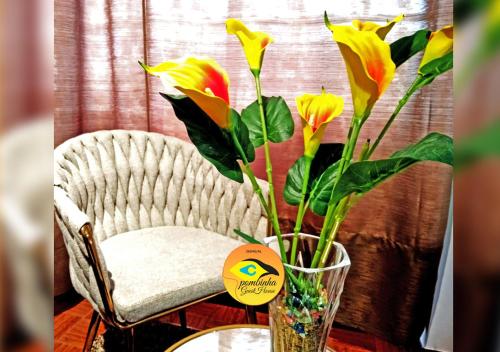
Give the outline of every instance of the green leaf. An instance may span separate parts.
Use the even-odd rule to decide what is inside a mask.
[[[316,179],[330,166],[341,158],[344,146],[344,143],[322,143],[319,147],[311,166],[311,180],[310,185]]]
[[[263,97],[263,104],[265,111],[267,129],[269,142],[278,143],[283,142],[291,138],[294,132],[294,121],[291,113],[285,101],[282,97]],[[250,135],[250,139],[255,148],[260,147],[264,143],[262,131],[259,106],[257,101],[255,101],[243,110],[241,116],[243,121],[249,129]]]
[[[451,52],[437,59],[436,59],[429,62],[420,69],[420,73],[426,76],[437,76],[453,68],[453,52]]]
[[[172,105],[177,118],[185,124],[189,137],[200,153],[204,157],[212,163],[221,174],[235,181],[243,183],[243,174],[237,160],[241,158],[237,152],[229,131],[222,129],[202,110],[189,98],[183,95],[169,95],[160,93],[162,97],[169,101]],[[255,156],[253,147],[249,141],[248,131],[236,111],[231,111],[235,130],[239,140],[248,157],[249,161],[253,161]]]
[[[325,170],[333,163],[340,159],[344,145],[340,143],[324,143],[326,144],[321,144],[312,162],[311,167],[309,180],[308,193],[309,193],[314,183]],[[287,203],[291,205],[298,205],[301,199],[302,187],[305,169],[305,157],[303,156],[294,163],[294,165],[289,169],[284,190],[284,198]]]
[[[435,78],[453,68],[453,52],[451,52],[440,58],[431,61],[425,65],[419,70],[419,74],[421,77],[420,83],[418,85],[418,89],[431,83]]]
[[[370,161],[355,162],[349,165],[346,170],[342,175],[333,193],[333,201],[338,202],[344,197],[352,193],[365,193],[372,189],[390,177],[402,171],[408,167],[420,161],[434,161],[444,163],[449,165],[453,165],[453,140],[448,136],[437,133],[431,133],[417,143],[409,146],[404,149],[393,154],[389,159]],[[317,215],[325,215],[333,185],[333,181],[336,168],[332,166],[332,169],[327,169],[324,174],[322,184],[318,185],[318,190],[313,194],[311,191],[311,208]],[[330,175],[324,175],[329,171]]]
[[[262,242],[247,234],[238,229],[234,229],[234,231],[237,235],[241,237],[245,240],[250,243],[257,244],[263,244]]]
[[[339,164],[339,160],[325,170],[318,179],[314,183],[312,189],[310,193],[310,209],[316,214],[322,216],[326,215],[327,208],[328,204],[335,181],[337,177],[337,171]]]
[[[394,42],[390,44],[391,54],[392,61],[395,63],[396,67],[398,67],[420,51],[424,50],[427,45],[428,41],[431,31],[427,30],[419,30],[412,35],[401,38]]]
[[[231,115],[231,119],[236,136],[245,153],[248,162],[251,162],[255,160],[255,150],[253,144],[251,143],[249,131],[247,127],[243,122],[238,112],[233,109],[230,110]]]
[[[285,185],[283,193],[284,198],[287,203],[291,205],[297,205],[300,203],[301,197],[302,184],[304,176],[305,164],[305,156],[302,156],[297,160],[289,170],[287,176]]]

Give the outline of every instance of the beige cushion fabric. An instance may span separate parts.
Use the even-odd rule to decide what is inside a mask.
[[[99,253],[104,244],[118,234],[149,228],[167,226],[184,226],[224,235],[211,242],[210,250],[225,256],[228,240],[237,238],[233,231],[235,227],[257,238],[265,237],[267,229],[267,218],[246,176],[242,185],[223,176],[206,160],[201,156],[193,145],[175,138],[149,132],[113,130],[84,134],[64,142],[54,151],[54,199],[57,221],[61,229],[70,259],[70,272],[73,285],[77,291],[90,301],[94,308],[102,311],[103,305],[85,246],[78,231],[88,221],[92,226]],[[126,301],[126,295],[116,297],[123,315],[132,320],[150,313],[164,305],[172,307],[179,301],[179,297],[172,293],[171,288],[160,285],[158,289],[163,290],[163,298],[173,300],[160,303],[143,302],[147,308],[141,309],[138,297],[147,297],[147,292],[135,295],[130,302]],[[184,251],[185,240],[169,244],[178,247],[175,265],[168,269],[173,274],[182,272],[193,254]],[[187,298],[217,292],[221,286],[204,283],[196,294],[192,293]],[[268,193],[267,182],[260,181],[265,198]],[[195,243],[194,251],[205,249]],[[138,268],[146,275],[149,268]],[[102,259],[102,266],[106,268],[108,263]],[[151,250],[157,250],[155,244],[151,243]],[[128,265],[122,270],[130,270]]]
[[[168,226],[151,228],[120,234],[102,242],[101,247],[113,287],[112,295],[120,320],[134,322],[160,311],[175,307],[223,290],[222,271],[224,262],[228,254],[243,243],[206,230],[179,226]]]

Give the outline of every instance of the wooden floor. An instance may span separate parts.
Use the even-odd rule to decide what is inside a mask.
[[[92,308],[88,301],[74,297],[70,298],[57,298],[55,302],[54,335],[54,350],[60,352],[81,352],[92,312]],[[223,305],[215,303],[206,302],[190,307],[186,312],[188,327],[194,330],[201,330],[224,325],[245,323],[245,313],[243,309]],[[358,332],[333,328],[327,345],[334,348],[336,352],[357,352],[376,351],[393,352],[401,350],[377,338]],[[177,313],[162,318],[161,322],[175,325],[179,324]],[[257,313],[258,324],[268,325],[268,318],[266,313]],[[101,323],[99,334],[106,332]]]

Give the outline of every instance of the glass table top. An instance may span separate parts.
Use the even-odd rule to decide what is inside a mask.
[[[178,342],[166,350],[166,352],[241,352],[263,352],[270,351],[270,331],[268,326],[260,325],[228,325],[214,328],[198,332]]]

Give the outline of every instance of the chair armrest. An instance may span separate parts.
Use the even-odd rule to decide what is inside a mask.
[[[75,237],[79,232],[84,225],[90,223],[88,216],[78,208],[76,204],[70,199],[67,193],[63,189],[58,186],[54,186],[54,202],[55,208],[60,218]]]
[[[114,307],[111,295],[111,283],[107,273],[105,262],[98,243],[94,238],[92,228],[89,217],[83,212],[78,207],[69,197],[67,193],[59,186],[54,186],[54,202],[58,218],[66,229],[61,228],[64,237],[66,230],[71,238],[66,238],[66,245],[70,258],[70,262],[82,287],[77,291],[90,301],[94,307],[100,311],[102,316],[112,320],[114,312]]]

